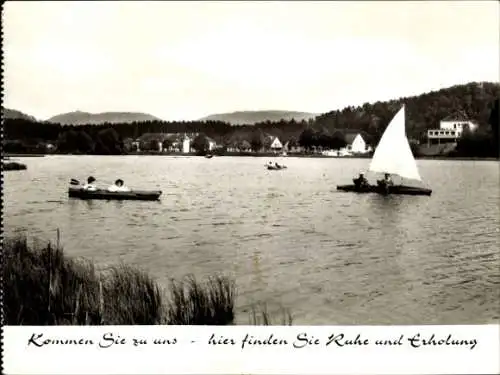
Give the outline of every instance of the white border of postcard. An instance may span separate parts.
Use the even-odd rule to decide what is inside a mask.
[[[500,325],[429,325],[422,326],[168,326],[4,326],[3,358],[4,374],[51,374],[304,374],[500,374]]]

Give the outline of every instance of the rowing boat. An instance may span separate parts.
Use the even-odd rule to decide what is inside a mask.
[[[27,168],[28,167],[24,164],[12,161],[6,162],[8,163],[3,163],[3,160],[2,162],[3,166],[3,170],[6,171],[22,170],[26,170]]]
[[[70,186],[68,190],[68,196],[71,198],[76,198],[88,200],[89,199],[112,200],[135,200],[152,201],[159,200],[162,193],[161,191],[148,191],[140,190],[125,192],[111,192],[107,190],[101,189],[96,190],[92,191],[87,190],[80,187],[74,187]]]
[[[405,109],[404,104],[386,128],[375,151],[368,170],[369,172],[377,174],[389,174],[401,177],[401,183],[396,185],[385,185],[379,180],[376,185],[341,185],[337,186],[337,190],[348,192],[365,193],[376,193],[385,195],[389,194],[406,195],[423,195],[430,196],[433,192],[429,188],[414,186],[414,182],[422,182],[419,171],[405,132]],[[409,180],[403,183],[403,179]]]
[[[431,189],[401,185],[395,185],[386,187],[371,185],[360,186],[358,187],[354,185],[339,185],[336,189],[347,192],[366,193],[376,193],[384,195],[390,194],[403,195],[424,195],[429,196],[433,193]]]
[[[285,166],[278,166],[272,165],[268,165],[266,166],[268,170],[276,170],[287,169],[287,167]]]

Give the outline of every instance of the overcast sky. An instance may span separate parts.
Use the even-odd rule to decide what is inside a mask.
[[[59,113],[77,110],[92,112],[117,111],[137,111],[149,113],[168,120],[196,119],[209,114],[242,110],[282,109],[321,113],[346,106],[400,97],[472,81],[499,81],[499,5],[497,1],[395,2],[246,2],[8,2],[4,4],[5,106],[45,119]]]

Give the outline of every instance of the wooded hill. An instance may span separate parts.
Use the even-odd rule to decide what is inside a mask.
[[[365,131],[378,139],[381,135],[392,118],[400,108],[402,104],[406,104],[406,128],[408,137],[423,140],[428,129],[438,128],[441,120],[456,113],[462,113],[470,119],[477,122],[482,130],[488,130],[490,113],[494,102],[499,96],[500,84],[496,83],[484,82],[486,83],[471,83],[434,91],[411,97],[397,99],[386,102],[367,103],[357,107],[348,107],[341,110],[329,112],[316,117],[314,127],[318,129],[324,128],[328,130],[338,128],[345,128]]]
[[[122,142],[126,138],[136,138],[145,133],[193,133],[202,132],[219,142],[229,139],[240,138],[251,138],[255,132],[263,132],[280,137],[283,143],[292,138],[298,139],[305,129],[318,135],[318,141],[326,136],[332,136],[340,131],[365,131],[370,137],[371,143],[375,145],[391,119],[404,103],[406,108],[407,137],[424,141],[427,129],[437,128],[442,119],[456,113],[462,113],[479,124],[479,129],[474,136],[468,135],[462,144],[469,144],[469,150],[460,152],[473,155],[488,145],[488,155],[493,153],[498,154],[498,113],[494,114],[493,107],[499,96],[500,84],[486,82],[460,85],[411,97],[353,107],[353,106],[319,115],[315,119],[298,121],[294,120],[267,121],[250,125],[235,126],[221,121],[205,121],[171,122],[157,120],[141,122],[72,126],[37,121],[24,118],[5,118],[4,135],[7,141],[15,140],[24,144],[32,145],[38,142],[55,142],[69,136],[65,133],[71,132],[71,138],[77,139],[96,139],[97,135],[105,130],[110,142]],[[122,148],[116,147],[114,153]],[[115,134],[110,135],[111,128]]]

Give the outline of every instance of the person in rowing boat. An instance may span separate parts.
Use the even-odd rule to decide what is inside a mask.
[[[127,192],[131,190],[123,184],[125,183],[120,179],[117,179],[114,184],[108,187],[108,191],[113,192]]]
[[[94,183],[96,180],[93,176],[89,176],[87,180],[87,183],[83,185],[82,189],[89,191],[96,191],[97,189],[97,188]]]
[[[360,173],[358,178],[354,179],[353,178],[354,185],[355,183],[356,188],[363,188],[368,186],[368,180],[365,178],[364,173]]]

